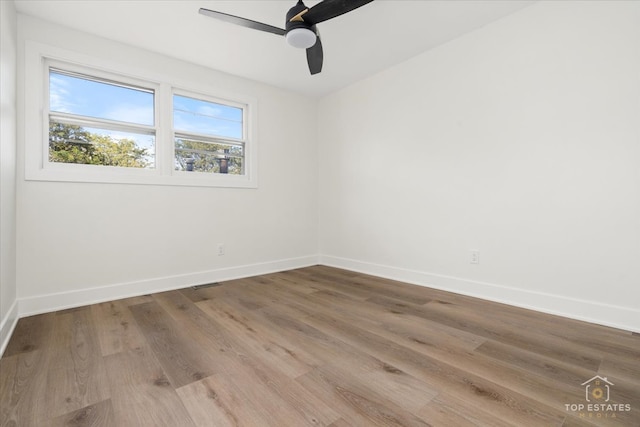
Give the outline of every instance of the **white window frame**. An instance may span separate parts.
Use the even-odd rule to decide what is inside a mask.
[[[182,96],[204,101],[233,107],[242,109],[242,121],[243,126],[242,133],[243,135],[241,139],[229,138],[219,136],[215,136],[207,134],[200,134],[193,132],[181,132],[177,129],[173,128],[172,139],[173,151],[175,154],[175,141],[176,135],[192,136],[206,140],[223,144],[237,145],[240,144],[243,146],[243,170],[246,175],[247,171],[247,160],[246,162],[248,142],[247,139],[248,131],[247,127],[248,119],[248,105],[234,101],[226,100],[204,94],[178,88],[173,88],[171,95],[172,99],[174,95]],[[210,173],[179,171],[174,171],[175,174],[181,175],[185,174],[190,175],[210,175]],[[172,102],[172,119],[174,111]],[[222,174],[213,174],[216,175],[224,175]]]
[[[131,184],[248,188],[257,188],[257,142],[255,127],[257,123],[257,101],[250,96],[226,93],[218,88],[200,84],[142,69],[27,40],[25,47],[24,100],[24,113],[25,179],[36,181],[81,182]],[[151,168],[135,168],[95,165],[74,164],[49,161],[49,68],[66,71],[133,86],[154,90],[155,167]],[[244,174],[240,175],[213,173],[203,173],[179,171],[174,170],[173,93],[242,108],[243,112]]]
[[[162,150],[158,150],[159,146],[158,135],[163,135],[160,127],[159,100],[160,84],[132,79],[130,77],[108,73],[103,71],[45,58],[43,62],[45,78],[45,86],[43,107],[43,126],[46,136],[43,140],[42,159],[43,168],[63,171],[67,170],[89,175],[94,174],[96,168],[106,168],[104,171],[100,170],[96,173],[114,174],[121,174],[126,173],[146,176],[159,174],[158,165],[163,165]],[[49,124],[51,116],[68,117],[73,121],[73,117],[81,116],[77,114],[68,114],[49,111],[50,93],[49,83],[51,70],[65,73],[76,74],[80,79],[84,76],[108,83],[120,84],[153,91],[154,95],[154,124],[149,126],[123,122],[111,130],[127,128],[131,131],[145,132],[154,135],[155,141],[154,154],[154,168],[133,168],[98,165],[75,164],[49,161]],[[96,127],[103,129],[109,129],[112,121],[99,118],[83,117],[76,124],[81,126]]]

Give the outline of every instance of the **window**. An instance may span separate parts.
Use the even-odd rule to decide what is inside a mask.
[[[244,153],[245,141],[244,118],[244,106],[218,103],[193,97],[174,94],[173,99],[173,112],[175,155],[175,169],[180,171],[216,173],[242,175],[244,171]]]
[[[185,76],[157,75],[157,70],[145,69],[144,63],[133,69],[127,64],[115,63],[41,44],[27,41],[25,45],[25,81],[43,83],[25,86],[25,179],[31,180],[171,185],[257,188],[257,152],[255,136],[255,121],[256,102],[253,98],[226,93],[208,81],[189,79],[188,72]]]
[[[53,162],[122,167],[147,168],[155,168],[155,138],[154,89],[136,87],[49,67],[49,128],[48,161]]]

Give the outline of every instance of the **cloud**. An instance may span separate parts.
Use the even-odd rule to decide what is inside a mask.
[[[196,112],[198,114],[214,118],[218,118],[222,117],[223,113],[222,109],[206,105],[203,105],[199,106]]]
[[[75,104],[69,98],[68,82],[61,78],[57,77],[53,74],[50,75],[49,94],[49,98],[50,110],[52,111],[68,113],[72,111]]]
[[[105,112],[104,115],[99,115],[103,118],[120,121],[149,125],[153,125],[154,121],[154,105],[144,106],[125,104],[120,104],[110,110]]]

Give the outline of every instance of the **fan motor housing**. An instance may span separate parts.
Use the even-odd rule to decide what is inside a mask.
[[[302,12],[308,9],[301,0],[288,11],[286,15],[286,19],[285,28],[287,32],[297,28],[309,29],[313,26],[302,20],[297,20],[292,22],[291,19]]]

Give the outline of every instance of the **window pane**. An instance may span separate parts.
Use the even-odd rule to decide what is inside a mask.
[[[191,98],[177,95],[174,95],[173,99],[174,117],[174,130],[182,132],[189,132],[219,137],[239,139],[243,139],[243,109],[226,105]]]
[[[153,91],[129,87],[95,80],[89,77],[84,78],[50,70],[49,79],[49,107],[51,112],[59,112],[152,126],[154,125],[154,96]]]
[[[243,174],[243,147],[219,143],[212,143],[186,139],[177,138],[175,141],[175,170],[212,173],[225,173],[239,175]]]
[[[132,132],[117,131],[77,126],[51,120],[49,130],[49,161],[53,162],[140,168],[155,168],[155,137],[151,135]]]

